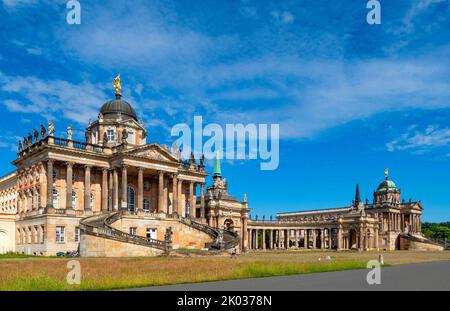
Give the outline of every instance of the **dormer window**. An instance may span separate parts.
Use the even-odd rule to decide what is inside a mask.
[[[113,129],[107,129],[106,133],[107,135],[108,142],[114,142],[116,141],[115,132]]]

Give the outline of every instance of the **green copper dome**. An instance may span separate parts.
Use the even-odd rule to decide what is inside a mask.
[[[380,184],[377,189],[377,191],[392,191],[397,189],[396,184],[391,180],[386,179],[386,180],[381,183]]]

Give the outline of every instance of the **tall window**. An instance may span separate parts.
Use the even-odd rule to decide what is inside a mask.
[[[37,196],[37,208],[40,208],[41,206],[41,197],[40,192],[38,189],[36,194]]]
[[[148,199],[144,199],[143,203],[143,207],[145,211],[149,211],[150,209],[150,201]]]
[[[27,241],[30,245],[32,242],[32,227],[28,227],[27,237]]]
[[[130,231],[129,229],[130,235],[131,235],[135,236],[137,231],[137,228],[135,227],[130,227]]]
[[[79,242],[80,240],[80,229],[81,228],[77,227],[75,229],[75,242]]]
[[[115,140],[115,133],[113,129],[109,129],[106,131],[108,142],[115,142],[116,138]]]
[[[31,192],[31,209],[35,209],[36,205],[35,207],[35,201],[34,192]]]
[[[76,209],[77,205],[77,195],[75,191],[72,191],[71,198],[72,204],[72,208]]]
[[[133,211],[135,210],[135,192],[133,188],[134,187],[128,186],[127,193],[127,202],[128,210]]]
[[[57,209],[58,207],[58,191],[55,189],[53,189],[53,207]]]
[[[45,234],[46,234],[45,230],[45,226],[43,225],[41,225],[41,241],[39,242],[44,243],[45,239]]]
[[[59,243],[64,243],[65,241],[65,228],[62,226],[57,226],[56,229],[56,242]]]
[[[39,243],[38,232],[38,226],[34,226],[34,243],[37,243],[35,244]]]
[[[90,200],[89,205],[90,203],[90,209],[93,210],[94,208],[94,202],[95,202],[93,193],[90,193]]]

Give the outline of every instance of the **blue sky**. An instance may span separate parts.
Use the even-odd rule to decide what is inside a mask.
[[[345,206],[352,202],[356,182],[361,184],[362,197],[372,199],[373,191],[384,177],[384,168],[389,166],[392,178],[402,190],[404,199],[421,199],[425,207],[424,219],[431,221],[449,220],[450,202],[450,121],[450,0],[382,1],[382,25],[367,25],[366,20],[366,0],[266,1],[81,1],[81,25],[67,25],[66,20],[66,1],[26,0],[0,0],[0,151],[1,175],[11,171],[18,140],[34,127],[51,119],[55,120],[57,134],[62,135],[70,123],[80,139],[89,119],[95,119],[101,105],[113,96],[111,81],[117,73],[121,73],[125,99],[131,102],[145,122],[150,135],[149,140],[171,145],[170,128],[180,122],[190,123],[195,115],[202,115],[204,123],[280,123],[280,165],[276,171],[261,171],[257,160],[224,162],[222,170],[229,182],[230,192],[241,198],[247,192],[252,214],[269,215],[287,211]]]

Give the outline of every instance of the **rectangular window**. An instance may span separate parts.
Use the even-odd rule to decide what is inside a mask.
[[[148,239],[157,239],[157,229],[155,228],[147,228],[146,237]]]
[[[130,227],[129,231],[130,233],[130,235],[136,235],[137,229],[136,227]]]
[[[56,229],[56,242],[59,243],[64,243],[65,241],[65,231],[63,226],[57,226]]]
[[[108,129],[107,132],[107,136],[108,142],[115,142],[116,138],[115,140],[115,133],[113,129]]]
[[[75,230],[75,242],[79,242],[80,240],[80,228],[76,227]]]

